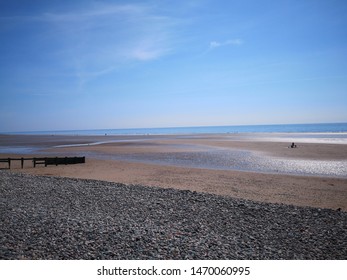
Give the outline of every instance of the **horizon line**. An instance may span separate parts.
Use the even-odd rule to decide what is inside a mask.
[[[261,126],[275,126],[298,125],[317,125],[340,124],[347,124],[347,120],[342,122],[328,122],[306,123],[286,123],[274,124],[276,123],[270,124],[241,124],[235,125],[237,124],[231,125],[208,125],[186,126],[178,126],[156,127],[139,127],[117,128],[98,128],[76,129],[68,129],[46,130],[36,130],[14,131],[0,131],[0,135],[9,134],[32,133],[42,133],[55,132],[86,131],[90,131],[123,130],[138,130],[161,129],[180,129],[199,128],[203,128],[234,127],[238,127]]]

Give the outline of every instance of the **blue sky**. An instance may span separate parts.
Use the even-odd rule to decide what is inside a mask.
[[[0,1],[0,132],[47,130],[158,127],[333,122],[347,122],[347,16],[347,0],[286,0],[269,1],[247,0],[107,1],[12,1]]]

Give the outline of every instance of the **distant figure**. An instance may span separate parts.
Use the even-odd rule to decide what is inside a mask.
[[[290,147],[291,148],[297,148],[297,144],[296,146],[294,142],[293,142]]]

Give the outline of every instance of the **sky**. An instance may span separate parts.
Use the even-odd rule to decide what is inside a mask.
[[[347,1],[343,0],[196,0],[90,1],[0,0],[0,132],[94,129],[237,125],[347,122]]]

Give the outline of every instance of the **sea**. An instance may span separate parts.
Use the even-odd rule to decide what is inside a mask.
[[[286,124],[264,125],[244,125],[222,126],[205,126],[183,127],[144,128],[109,129],[70,130],[35,131],[28,131],[5,133],[0,133],[0,134],[29,135],[79,135],[86,136],[109,135],[170,135],[193,134],[215,134],[238,133],[347,133],[347,123],[317,123],[315,124]]]

